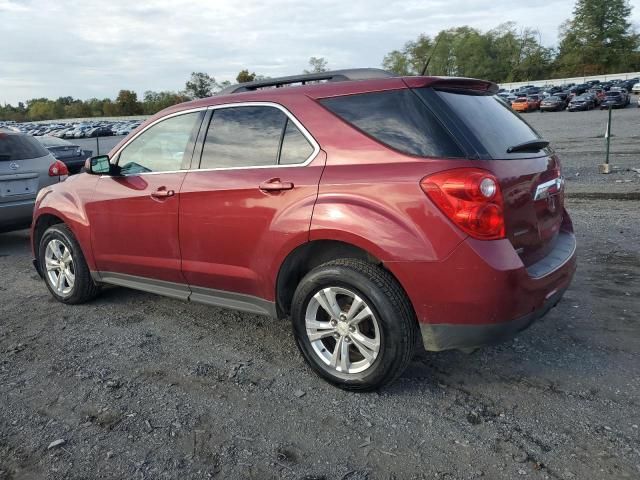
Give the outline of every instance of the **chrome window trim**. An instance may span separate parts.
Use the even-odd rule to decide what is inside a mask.
[[[136,132],[134,136],[127,140],[127,142],[118,149],[110,159],[110,163],[115,164],[119,161],[119,154],[139,136],[153,126],[165,120],[181,115],[208,110],[209,107],[196,107],[198,108],[187,109],[172,113],[157,119],[147,125],[140,131]],[[180,169],[180,170],[157,172],[144,172],[132,174],[125,174],[121,176],[132,176],[167,173],[175,173],[183,171],[189,171],[186,169]],[[111,160],[117,160],[115,163]],[[107,175],[100,177],[109,177]]]
[[[316,140],[298,119],[287,109],[278,103],[266,101],[251,101],[249,102],[238,102],[194,108],[172,113],[163,117],[157,119],[153,122],[147,125],[130,139],[116,151],[112,158],[119,160],[119,154],[132,142],[140,135],[147,130],[158,123],[173,117],[185,114],[207,110],[215,110],[225,108],[260,106],[271,107],[276,108],[283,112],[294,124],[312,146],[314,150],[304,162],[282,165],[277,164],[271,165],[264,165],[233,167],[223,167],[202,169],[197,167],[169,171],[155,172],[145,172],[130,174],[124,174],[123,177],[132,176],[166,174],[186,172],[199,172],[274,168],[280,168],[303,167],[309,165],[316,157],[320,151],[320,147]],[[101,178],[110,176],[104,174]]]

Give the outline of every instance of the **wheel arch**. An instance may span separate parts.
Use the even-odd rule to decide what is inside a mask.
[[[35,259],[39,259],[39,251],[40,241],[45,231],[50,227],[56,224],[65,223],[61,215],[59,215],[52,213],[46,213],[39,215],[33,225],[32,242],[32,249]]]
[[[314,268],[324,263],[341,258],[351,258],[360,259],[384,268],[384,263],[375,255],[361,247],[344,241],[324,239],[318,239],[300,245],[288,254],[280,266],[276,281],[276,309],[279,318],[284,318],[289,314],[292,300],[297,286],[303,277]]]

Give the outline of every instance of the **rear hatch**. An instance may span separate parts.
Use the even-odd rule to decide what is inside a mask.
[[[58,177],[49,177],[48,172],[50,166],[54,161],[51,155],[35,138],[23,134],[0,132],[0,204],[4,203],[30,200],[34,199],[39,189],[48,184],[58,181]]]
[[[514,113],[504,101],[492,94],[493,90],[484,82],[456,84],[454,80],[448,81],[444,80],[429,87],[413,89],[417,94],[440,117],[454,137],[461,143],[469,159],[478,159],[477,166],[491,171],[499,180],[503,194],[506,235],[526,267],[547,255],[554,247],[564,216],[564,183],[561,176],[558,158],[547,146],[538,133],[518,115]]]

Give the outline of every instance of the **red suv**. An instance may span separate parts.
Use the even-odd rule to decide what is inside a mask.
[[[563,204],[563,180],[558,159],[536,132],[497,97],[494,83],[472,79],[394,76],[381,70],[359,69],[266,80],[234,86],[213,97],[170,107],[146,121],[105,156],[91,158],[85,172],[39,192],[31,233],[35,265],[53,296],[63,303],[76,304],[94,298],[102,285],[118,285],[188,300],[282,318],[290,317],[299,349],[312,369],[330,382],[350,390],[370,390],[391,381],[402,372],[421,343],[427,350],[472,349],[501,341],[525,328],[559,302],[575,271],[575,239],[571,222]]]

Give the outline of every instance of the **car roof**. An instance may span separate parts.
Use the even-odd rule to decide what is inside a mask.
[[[497,94],[498,87],[495,83],[483,80],[458,77],[418,76],[396,76],[383,70],[371,69],[356,69],[347,71],[343,70],[322,73],[330,79],[321,83],[310,83],[302,84],[302,82],[317,82],[317,75],[282,77],[262,82],[251,82],[249,91],[241,86],[234,86],[241,91],[236,91],[230,88],[223,90],[220,94],[172,106],[154,115],[153,119],[184,110],[234,103],[247,102],[271,102],[278,103],[283,102],[292,97],[304,96],[314,99],[353,94],[407,88],[417,88],[437,85],[449,88],[469,88],[490,93]],[[344,77],[344,72],[358,72],[348,79]],[[365,72],[377,72],[368,77]]]

